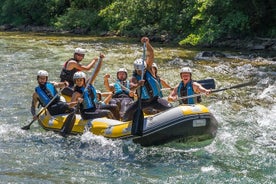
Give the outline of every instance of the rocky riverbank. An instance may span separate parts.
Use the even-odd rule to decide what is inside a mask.
[[[239,49],[243,50],[256,51],[265,51],[272,52],[276,51],[276,38],[264,38],[254,37],[256,38],[233,39],[229,38],[222,40],[216,41],[211,44],[204,44],[199,46],[199,47],[204,48],[225,48],[237,50]],[[0,27],[0,31],[10,31],[33,32],[37,32],[62,34],[66,34],[87,35],[89,31],[82,29],[76,29],[68,31],[62,31],[54,29],[55,28],[40,26],[23,26],[15,27],[11,25],[1,25]],[[150,36],[150,39],[156,42],[163,43],[172,43],[173,41],[173,36],[171,36],[167,34],[155,34],[157,35]],[[117,36],[113,33],[109,32],[103,32],[98,35],[101,36]],[[276,57],[275,53],[273,57]]]

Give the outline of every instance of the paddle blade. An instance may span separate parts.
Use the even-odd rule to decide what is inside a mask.
[[[142,136],[143,135],[144,121],[144,115],[142,110],[138,108],[135,112],[133,118],[132,126],[131,130],[131,134],[134,135]]]
[[[66,119],[61,130],[60,134],[64,137],[65,137],[69,134],[70,134],[73,128],[76,118],[75,112],[73,112],[69,114]]]
[[[27,125],[20,128],[23,130],[29,130],[31,128],[29,127],[31,126]]]
[[[195,81],[202,85],[205,89],[215,89],[216,87],[214,79],[203,79],[205,80],[201,80]]]
[[[29,130],[31,125],[32,125],[35,120],[31,120],[33,121],[27,125],[26,125],[22,127],[20,128],[24,130]]]

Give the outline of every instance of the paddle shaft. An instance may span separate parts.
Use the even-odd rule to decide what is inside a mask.
[[[172,90],[172,88],[161,88],[161,91]]]
[[[227,90],[231,89],[244,87],[250,85],[251,85],[255,82],[251,81],[249,82],[240,84],[224,88],[221,89],[211,90],[211,93],[214,93]],[[198,93],[200,94],[196,94],[188,96],[182,97],[177,99],[177,101],[180,100],[184,99],[193,98],[198,96],[205,95],[205,93]]]
[[[93,71],[93,72],[86,85],[85,89],[87,89],[89,85],[94,77],[96,73],[100,63],[102,62],[102,58],[100,57],[99,56],[99,60],[94,70]]]
[[[212,90],[212,93],[222,91],[231,89],[244,87],[250,85],[251,85],[255,82],[254,81],[250,81],[250,82],[240,84],[232,86],[225,88],[214,90]]]
[[[142,98],[141,100],[142,93],[142,89],[141,85],[139,89],[138,89],[140,94],[138,94],[138,107],[133,116],[133,120],[131,130],[131,134],[134,135],[142,136],[143,135],[144,123],[144,115],[142,109]],[[144,63],[146,59],[146,44],[144,41],[143,48],[143,64],[141,76],[141,80],[143,80],[144,76]]]

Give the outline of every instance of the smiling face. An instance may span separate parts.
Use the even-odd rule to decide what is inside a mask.
[[[192,73],[184,72],[180,74],[181,78],[185,85],[186,84],[191,80],[191,74]]]
[[[77,78],[79,79],[75,79],[75,84],[79,87],[80,87],[84,86],[84,78]]]

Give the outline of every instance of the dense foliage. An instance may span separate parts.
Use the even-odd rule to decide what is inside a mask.
[[[275,0],[245,0],[241,1],[235,0],[165,0],[163,1],[157,0],[61,0],[1,0],[0,5],[0,25],[7,24],[13,26],[47,26],[55,28],[57,30],[81,30],[82,33],[91,34],[96,34],[111,33],[123,36],[135,37],[145,35],[156,37],[163,37],[177,41],[181,44],[186,44],[195,45],[205,43],[210,43],[220,39],[253,37],[255,36],[276,38],[276,8]]]

